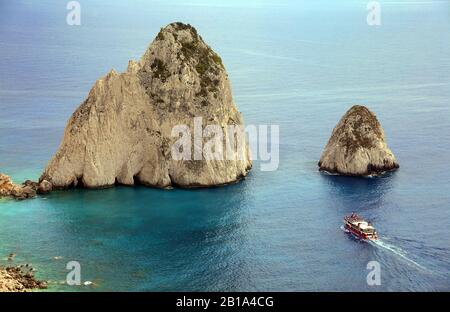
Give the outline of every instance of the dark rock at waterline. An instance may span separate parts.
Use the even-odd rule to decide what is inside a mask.
[[[30,187],[35,190],[39,187],[39,183],[38,182],[30,181],[32,180],[27,180],[22,183],[22,186],[26,187],[26,186]]]
[[[31,186],[23,186],[23,187],[15,189],[13,191],[11,194],[15,199],[20,200],[28,199],[33,198],[36,196],[36,190]]]
[[[46,194],[52,191],[52,183],[46,180],[44,180],[40,182],[38,187],[37,189],[37,193],[40,194]]]
[[[13,261],[16,255],[15,253],[10,253],[7,258],[8,261]]]

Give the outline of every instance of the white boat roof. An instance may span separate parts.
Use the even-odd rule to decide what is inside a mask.
[[[363,229],[369,229],[370,227],[367,222],[361,222],[359,225],[360,228]]]
[[[363,221],[353,221],[352,224],[353,224],[360,227],[362,229],[373,229],[375,228],[367,223],[369,222]]]

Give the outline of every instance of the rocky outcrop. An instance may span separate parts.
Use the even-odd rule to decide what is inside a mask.
[[[52,191],[53,186],[51,185],[53,184],[46,180],[42,180],[38,185],[37,190],[36,189],[37,194],[42,194],[40,195],[47,194]]]
[[[16,199],[21,200],[33,198],[36,196],[36,190],[34,189],[30,186],[23,186],[18,189],[18,190],[11,193],[11,197],[12,196]]]
[[[381,173],[399,168],[396,158],[386,143],[383,130],[374,113],[365,107],[359,105],[355,105],[344,115],[334,129],[330,138],[322,154],[318,164],[320,170],[344,175],[359,176],[376,175]]]
[[[4,197],[9,196],[21,200],[36,197],[36,192],[31,186],[27,185],[18,185],[13,182],[10,177],[4,174],[0,173],[0,197]]]
[[[14,183],[10,177],[4,174],[0,173],[0,197],[12,197],[19,200],[34,198],[38,194],[46,194],[52,190],[52,184],[45,180],[41,181],[40,183],[29,180],[26,180],[22,185],[18,185]]]
[[[43,289],[47,288],[47,282],[38,280],[34,276],[34,269],[28,264],[26,265],[15,266],[17,267],[12,266],[4,268],[0,267],[0,292],[24,292],[33,289]]]
[[[19,185],[14,184],[10,177],[4,174],[0,173],[0,196],[12,196],[10,195],[14,192],[17,192],[20,187]]]
[[[211,124],[221,126],[225,138],[229,134],[227,125],[243,125],[243,119],[233,102],[230,82],[221,59],[203,40],[192,26],[179,23],[173,23],[162,29],[139,62],[130,61],[127,70],[120,74],[113,70],[95,83],[87,98],[72,115],[67,124],[62,142],[57,152],[47,166],[40,180],[47,180],[57,188],[76,186],[99,188],[117,184],[132,185],[136,183],[159,187],[179,186],[184,187],[198,187],[218,185],[233,182],[246,175],[251,166],[247,142],[233,150],[234,158],[223,160],[177,160],[172,157],[171,148],[178,138],[171,135],[175,125],[186,125],[194,132],[194,117],[201,117],[204,126]],[[194,150],[198,142],[191,145]]]

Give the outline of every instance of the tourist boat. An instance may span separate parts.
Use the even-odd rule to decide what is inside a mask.
[[[355,213],[351,213],[353,214],[344,217],[344,227],[346,231],[352,234],[358,238],[366,240],[377,240],[378,238],[377,232],[370,222],[365,221],[363,218]]]

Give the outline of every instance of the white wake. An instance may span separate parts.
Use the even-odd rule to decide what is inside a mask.
[[[370,244],[375,247],[382,248],[385,250],[389,251],[394,255],[402,259],[408,263],[415,266],[420,269],[426,271],[430,273],[432,273],[430,270],[415,261],[411,259],[407,256],[405,251],[398,247],[386,242],[379,238],[378,240],[363,240],[366,242]],[[349,233],[350,232],[343,227],[345,226],[341,226],[341,229],[347,233]]]
[[[431,271],[422,265],[411,259],[407,256],[405,251],[398,247],[383,241],[383,240],[379,239],[378,240],[368,241],[371,245],[382,248],[391,252],[395,255],[401,258],[407,262],[413,265],[422,270],[429,272],[431,272]]]

